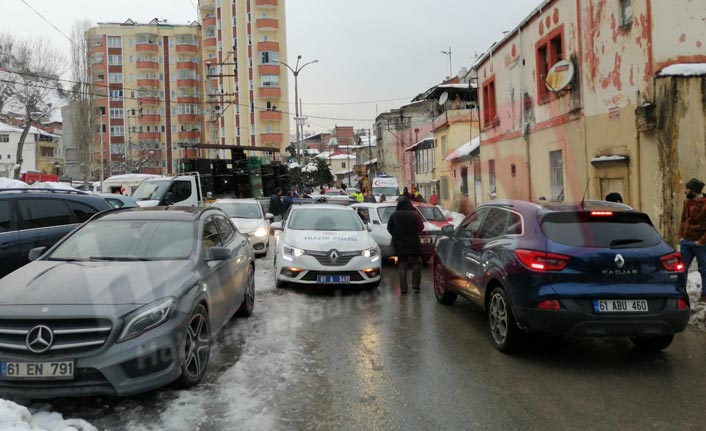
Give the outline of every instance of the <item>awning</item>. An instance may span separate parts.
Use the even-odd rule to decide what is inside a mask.
[[[420,145],[427,142],[433,142],[434,140],[433,136],[429,134],[429,136],[418,142],[405,149],[405,152],[409,152],[413,151]]]
[[[473,152],[480,147],[480,137],[476,137],[463,145],[446,156],[445,161],[452,161],[464,158],[468,156]]]

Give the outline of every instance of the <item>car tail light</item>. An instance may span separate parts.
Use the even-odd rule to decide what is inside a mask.
[[[561,306],[558,300],[545,300],[538,303],[537,308],[543,310],[560,310]]]
[[[677,302],[677,306],[678,310],[682,310],[689,309],[690,307],[689,302],[683,299],[678,299]]]
[[[537,251],[518,249],[515,254],[522,264],[534,271],[540,272],[551,271],[560,271],[564,269],[570,260],[569,256]]]
[[[685,268],[684,262],[681,253],[675,252],[660,258],[662,264],[665,270],[672,272],[683,272]]]
[[[611,211],[593,211],[589,214],[593,217],[610,217],[614,215],[615,214]]]

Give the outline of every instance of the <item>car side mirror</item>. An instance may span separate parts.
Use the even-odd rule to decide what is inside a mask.
[[[228,260],[232,258],[232,253],[229,248],[221,247],[213,247],[208,250],[206,261],[223,261]]]
[[[455,230],[454,226],[450,225],[445,225],[447,226],[443,226],[441,230],[442,234],[446,236],[453,236]]]
[[[274,222],[274,215],[272,213],[268,213],[265,215],[265,219],[266,219],[272,222],[273,220]]]
[[[366,228],[368,232],[372,232],[373,230],[372,225],[370,223],[366,223]]]
[[[283,231],[283,227],[282,222],[276,222],[271,224],[271,229],[275,231]]]
[[[48,247],[36,247],[38,248],[34,248],[29,251],[28,256],[29,261],[34,261],[41,257],[46,251]]]

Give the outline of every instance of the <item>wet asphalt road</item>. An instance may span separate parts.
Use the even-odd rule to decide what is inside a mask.
[[[377,291],[369,291],[278,290],[273,287],[271,259],[259,259],[256,312],[250,319],[235,319],[224,329],[215,345],[207,381],[188,392],[168,388],[128,399],[51,400],[54,409],[69,417],[83,417],[100,429],[119,430],[379,430],[483,429],[494,430],[616,430],[702,430],[706,409],[706,333],[691,329],[678,336],[671,348],[660,354],[636,353],[627,339],[594,340],[574,339],[536,341],[527,351],[516,356],[507,356],[492,348],[482,311],[460,299],[453,308],[436,304],[431,288],[429,271],[425,269],[422,294],[400,295],[394,266],[385,266],[385,280]]]

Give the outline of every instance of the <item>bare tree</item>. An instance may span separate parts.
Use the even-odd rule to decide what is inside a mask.
[[[73,42],[71,54],[72,80],[74,81],[70,99],[73,105],[72,114],[73,137],[76,149],[83,182],[87,188],[91,173],[93,158],[93,138],[97,119],[96,108],[94,104],[94,96],[99,90],[92,87],[93,78],[91,74],[90,42],[88,38],[88,31],[91,27],[91,22],[87,20],[78,20],[73,24],[71,37]]]
[[[1,78],[4,83],[9,85],[8,93],[12,102],[21,112],[23,119],[23,129],[18,144],[14,177],[19,178],[23,160],[22,156],[25,141],[33,122],[47,115],[54,108],[53,103],[56,95],[60,93],[61,87],[58,78],[62,71],[63,59],[60,53],[52,47],[48,41],[40,39],[24,40],[18,40],[9,35],[1,35],[0,40],[4,41],[0,45],[0,59],[3,59],[9,79]],[[4,109],[8,108],[6,103]]]

